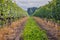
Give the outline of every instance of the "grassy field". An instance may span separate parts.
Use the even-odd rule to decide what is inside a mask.
[[[26,23],[25,27],[23,31],[23,39],[26,40],[48,40],[46,33],[46,31],[45,30],[41,30],[41,29],[36,23],[33,18],[29,18],[27,22]]]

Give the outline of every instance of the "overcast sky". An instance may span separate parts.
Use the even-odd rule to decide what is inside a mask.
[[[48,3],[48,1],[52,1],[50,0],[13,0],[16,1],[16,2],[19,6],[25,10],[27,10],[27,8],[32,7],[39,7],[44,5]]]

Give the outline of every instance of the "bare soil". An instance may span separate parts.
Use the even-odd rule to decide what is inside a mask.
[[[60,40],[60,24],[55,23],[51,21],[48,21],[44,19],[37,17],[33,17],[40,27],[41,28],[44,30],[46,30],[49,40]],[[58,30],[58,28],[59,28],[59,29]]]
[[[21,40],[23,38],[20,38],[22,32],[24,28],[24,25],[28,18],[26,17],[23,18],[18,20],[12,23],[10,26],[6,26],[0,29],[0,40]]]

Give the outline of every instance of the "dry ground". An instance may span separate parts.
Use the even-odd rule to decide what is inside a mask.
[[[19,40],[19,36],[20,36],[22,30],[23,30],[25,22],[26,22],[28,18],[26,17],[23,18],[18,20],[14,22],[9,26],[4,26],[4,27],[0,29],[0,40]]]
[[[44,19],[42,19],[38,17],[34,17],[35,21],[39,24],[42,29],[47,31],[47,34],[50,40],[60,40],[60,23],[58,26],[58,24],[51,21],[47,21]]]

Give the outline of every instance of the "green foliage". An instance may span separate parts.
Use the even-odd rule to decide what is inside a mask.
[[[33,19],[34,18],[29,18],[26,24],[23,32],[23,36],[24,40],[48,40],[45,30],[40,29],[39,27]]]
[[[35,11],[33,15],[36,16],[43,18],[52,19],[54,19],[58,21],[59,19],[60,21],[60,1],[56,0],[51,0],[53,1],[49,2],[49,4],[44,5],[46,6],[41,6],[40,8]]]
[[[7,21],[12,21],[20,18],[28,15],[26,11],[25,11],[21,8],[14,2],[11,1],[13,0],[0,0],[0,21],[3,21],[2,22],[0,22],[0,24],[4,24],[3,22],[4,20],[5,24]]]

